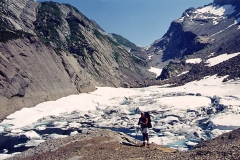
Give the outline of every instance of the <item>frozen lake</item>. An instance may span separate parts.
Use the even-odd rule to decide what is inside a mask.
[[[141,111],[149,111],[152,116],[152,123],[153,127],[150,131],[150,141],[157,144],[165,145],[182,150],[187,150],[191,148],[201,140],[213,138],[225,132],[228,132],[239,127],[240,111],[240,80],[237,79],[232,81],[223,83],[223,77],[211,76],[213,77],[206,77],[199,81],[195,81],[179,87],[174,87],[154,86],[143,88],[120,88],[100,87],[94,92],[68,96],[54,101],[50,101],[39,104],[31,108],[25,108],[10,115],[0,124],[0,158],[4,158],[25,150],[30,147],[33,147],[49,139],[69,136],[86,132],[90,129],[96,127],[110,128],[116,131],[120,131],[137,138],[141,140],[141,133],[137,132],[137,122]]]

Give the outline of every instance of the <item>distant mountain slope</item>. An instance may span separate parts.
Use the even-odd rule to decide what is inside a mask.
[[[0,119],[15,111],[25,107],[30,107],[44,101],[56,99],[71,94],[76,94],[80,92],[88,92],[94,90],[96,86],[135,87],[145,85],[144,79],[151,76],[144,66],[144,62],[128,51],[109,34],[100,29],[98,25],[86,17],[71,5],[52,2],[43,2],[41,3],[30,0],[13,0],[0,15],[0,96]]]
[[[112,33],[114,34],[110,34],[112,35],[114,39],[116,39],[117,42],[122,45],[130,49],[135,49],[138,47],[136,45],[125,38],[120,35],[116,34]]]
[[[223,76],[228,75],[228,79],[232,79],[240,76],[238,57],[233,58],[218,65],[217,70],[215,66],[206,66],[205,62],[210,58],[226,53],[230,54],[240,52],[240,2],[235,0],[224,1],[220,0],[214,0],[214,2],[208,5],[196,9],[194,8],[190,8],[185,11],[180,18],[172,22],[166,34],[161,39],[157,40],[148,48],[147,52],[151,58],[148,63],[152,66],[163,68],[161,75],[157,79],[163,80],[168,79],[165,83],[173,82],[180,85],[193,80],[198,80],[206,76],[216,74]],[[190,64],[185,61],[189,59],[195,59],[197,58],[201,59],[201,63],[195,64]],[[229,68],[231,71],[226,72]]]
[[[218,54],[225,53],[230,53],[239,52],[240,40],[239,42],[240,32],[239,28],[240,14],[240,3],[235,0],[224,1],[218,0],[213,1],[215,2],[200,8],[190,8],[185,11],[182,15],[182,17],[172,22],[167,32],[161,39],[157,40],[153,43],[149,49],[148,54],[159,55],[161,56],[155,56],[161,61],[167,61],[173,59],[178,59],[183,57],[187,55],[198,54],[208,55],[213,52]],[[154,62],[156,66],[156,62]]]

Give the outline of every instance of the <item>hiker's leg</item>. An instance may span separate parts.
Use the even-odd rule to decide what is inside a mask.
[[[150,147],[149,140],[148,132],[148,128],[146,128],[146,132],[145,137],[146,135],[145,140],[147,140],[147,144],[148,148]]]
[[[145,142],[146,138],[145,134],[143,132],[142,134],[143,138],[143,142]]]
[[[145,135],[146,134],[142,133],[142,144],[140,145],[141,147],[145,146]]]
[[[143,141],[144,143],[145,141],[145,135],[144,128],[141,128],[142,135]]]
[[[145,142],[146,138],[145,133],[145,128],[142,128],[142,132],[143,140],[142,146],[145,146]]]
[[[147,132],[145,140],[146,139],[147,140],[147,144],[148,148],[150,148],[149,137]]]
[[[146,134],[145,135],[145,141],[146,139],[148,143],[149,141],[148,133]]]

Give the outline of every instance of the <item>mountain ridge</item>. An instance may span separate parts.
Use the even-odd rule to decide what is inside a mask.
[[[203,7],[195,8],[192,7],[186,10],[179,19],[173,21],[170,26],[168,30],[161,39],[156,40],[152,45],[148,48],[147,53],[153,57],[149,61],[150,66],[156,66],[161,68],[165,67],[164,72],[156,79],[168,79],[163,75],[172,75],[172,79],[175,77],[175,82],[182,84],[182,79],[176,76],[182,73],[178,71],[182,70],[183,72],[191,70],[187,64],[184,69],[182,69],[187,59],[200,58],[204,62],[210,58],[216,56],[227,53],[230,54],[239,52],[240,41],[239,40],[240,35],[239,28],[239,21],[240,5],[238,1],[225,1],[217,0]],[[175,68],[179,68],[174,71],[166,70],[167,66],[170,66],[173,61],[180,65],[175,64]],[[222,71],[209,68],[207,73],[213,74],[217,74]],[[203,73],[204,69],[200,66],[203,64],[195,64],[196,68],[198,67],[203,69],[201,72]],[[239,71],[236,67],[236,72],[235,77],[239,77]],[[204,74],[202,76],[198,75],[196,80],[203,77],[208,74]],[[231,62],[229,62],[228,67],[233,68]],[[185,76],[192,77],[186,74]],[[178,74],[174,74],[175,71]],[[236,65],[238,63],[233,63]],[[232,78],[235,76],[231,76]]]
[[[1,57],[0,70],[0,89],[1,109],[0,119],[4,118],[11,113],[25,107],[31,107],[45,101],[54,100],[67,95],[93,91],[96,86],[131,87],[144,86],[144,79],[153,75],[147,71],[145,62],[126,50],[125,47],[120,44],[107,33],[99,29],[97,25],[86,17],[74,7],[68,4],[61,4],[54,2],[37,2],[30,0],[19,0],[12,3],[5,9],[0,18],[0,32],[6,36],[0,38],[0,53]]]

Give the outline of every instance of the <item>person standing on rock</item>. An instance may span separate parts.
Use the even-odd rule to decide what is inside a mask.
[[[138,125],[141,125],[141,130],[143,138],[143,142],[142,146],[145,146],[146,143],[145,142],[147,139],[147,144],[148,148],[150,147],[148,133],[148,120],[149,122],[148,117],[147,119],[144,112],[141,112],[141,117],[139,118]]]

